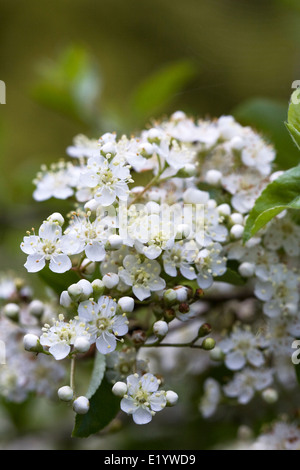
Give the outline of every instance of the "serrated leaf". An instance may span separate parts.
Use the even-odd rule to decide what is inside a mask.
[[[300,165],[287,171],[268,185],[256,201],[255,204],[248,217],[245,227],[243,240],[247,241],[253,236],[273,218],[285,209],[300,209]]]
[[[109,424],[113,420],[120,409],[120,399],[112,394],[112,387],[105,378],[104,378],[100,386],[90,399],[90,407],[88,413],[84,415],[76,415],[75,424],[72,435],[72,437],[82,438],[86,438],[95,433],[99,432]]]

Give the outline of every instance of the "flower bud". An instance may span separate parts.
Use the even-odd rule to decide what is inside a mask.
[[[161,337],[165,337],[168,332],[169,328],[167,322],[160,320],[161,321],[156,321],[153,325],[153,331],[156,336]]]
[[[59,212],[55,212],[48,217],[48,221],[50,221],[54,223],[58,223],[58,225],[62,226],[64,224],[64,220],[63,216]]]
[[[166,322],[170,322],[171,321],[175,318],[176,314],[175,310],[171,308],[170,308],[166,310],[165,309],[164,315],[164,319],[165,317]]]
[[[108,251],[110,249],[113,250],[117,250],[121,248],[123,244],[123,238],[116,234],[112,235],[108,238],[108,241],[105,247]]]
[[[127,392],[127,387],[126,383],[119,381],[115,383],[112,388],[112,393],[117,396],[119,397],[123,397]]]
[[[89,408],[90,404],[88,399],[84,396],[81,396],[74,400],[73,405],[73,410],[78,414],[86,414],[89,410]]]
[[[66,308],[69,308],[71,306],[72,302],[72,300],[69,294],[68,295],[68,291],[64,291],[61,293],[60,300],[60,305]]]
[[[119,282],[119,276],[115,273],[108,273],[104,275],[102,279],[103,283],[106,288],[111,289],[117,286]]]
[[[188,238],[191,232],[190,226],[187,224],[179,224],[177,227],[176,236],[175,234],[175,239],[184,239]]]
[[[247,278],[253,276],[255,271],[255,264],[253,263],[248,262],[244,262],[239,266],[238,270],[241,275],[242,276]]]
[[[174,290],[176,293],[177,300],[180,302],[185,302],[188,298],[188,289],[186,287],[182,286],[176,286],[174,289]]]
[[[128,313],[132,312],[134,308],[134,300],[133,298],[128,296],[123,296],[125,297],[121,297],[118,301],[118,304],[123,312]]]
[[[210,359],[217,362],[223,361],[224,357],[224,354],[220,347],[215,347],[215,348],[211,350],[210,355]]]
[[[211,325],[207,323],[204,323],[199,329],[198,333],[198,337],[202,337],[206,336],[211,333],[212,329]]]
[[[84,209],[87,211],[96,212],[99,206],[99,204],[95,199],[91,199],[91,200],[87,202],[84,206]]]
[[[102,280],[98,279],[96,279],[91,283],[93,290],[93,294],[95,297],[99,297],[102,296],[105,290],[105,286]]]
[[[218,211],[220,215],[226,216],[230,216],[231,212],[231,209],[229,205],[225,203],[220,205],[217,208]]]
[[[273,404],[277,402],[278,400],[278,393],[275,389],[271,388],[266,388],[262,393],[262,397],[266,403],[271,404]]]
[[[75,302],[79,301],[83,292],[83,290],[81,286],[77,284],[72,284],[68,289],[67,291],[71,299]]]
[[[87,337],[81,336],[79,337],[77,337],[74,342],[74,348],[77,352],[82,353],[83,353],[87,352],[90,348],[90,342]]]
[[[82,292],[80,296],[80,301],[87,300],[91,296],[93,292],[93,288],[91,284],[88,280],[82,279],[81,280],[77,282],[77,286],[78,286],[81,288]]]
[[[236,224],[243,225],[244,219],[243,215],[240,213],[232,213],[230,217],[230,222],[234,225]]]
[[[213,186],[218,186],[221,182],[223,176],[221,172],[217,170],[212,169],[207,172],[205,177],[205,181],[209,184]]]
[[[175,290],[173,289],[167,289],[163,294],[164,302],[165,300],[166,304],[170,305],[174,304],[177,300],[177,295]]]
[[[203,349],[208,351],[214,349],[216,343],[214,339],[209,337],[210,338],[205,338],[202,343],[202,345],[201,345]]]
[[[173,406],[177,403],[178,399],[178,394],[171,390],[167,390],[169,391],[166,391],[166,394],[167,406]]]
[[[230,230],[230,234],[233,239],[240,239],[242,236],[244,232],[244,226],[243,226],[239,224],[236,224],[232,226]]]
[[[39,300],[35,299],[37,300],[33,300],[29,305],[28,309],[30,314],[38,318],[39,318],[43,315],[45,307],[43,302]]]
[[[183,302],[179,304],[178,308],[179,312],[185,314],[183,313],[188,313],[190,309],[189,304],[184,302]]]
[[[176,177],[187,178],[189,178],[196,175],[197,171],[196,167],[195,165],[190,163],[191,164],[187,164],[177,172]]]
[[[92,262],[87,258],[83,260],[81,264],[81,269],[85,274],[89,275],[94,273],[96,268],[96,263],[94,262]]]
[[[39,338],[37,335],[28,333],[24,336],[23,341],[24,349],[27,351],[35,352],[39,352],[43,350],[42,346],[40,344]]]
[[[74,393],[71,387],[67,386],[62,386],[64,387],[59,388],[57,394],[58,392],[58,395],[59,399],[65,402],[68,402],[72,400],[74,395]]]
[[[4,306],[3,311],[4,315],[11,320],[17,322],[19,319],[20,309],[19,305],[18,305],[14,303],[9,303]]]
[[[184,202],[187,204],[205,204],[208,202],[209,198],[209,193],[195,188],[189,188],[184,192],[183,196]]]

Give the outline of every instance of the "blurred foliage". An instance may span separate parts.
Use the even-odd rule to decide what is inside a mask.
[[[65,156],[65,149],[77,133],[95,137],[107,131],[132,133],[145,127],[148,121],[181,109],[197,117],[212,117],[231,113],[243,124],[253,126],[267,137],[277,150],[277,169],[287,169],[299,163],[299,154],[284,125],[293,81],[300,78],[300,6],[298,0],[202,0],[146,0],[142,2],[117,0],[72,0],[44,2],[29,0],[25,9],[23,0],[1,0],[0,30],[1,78],[7,84],[7,104],[0,107],[0,247],[1,269],[15,269],[18,275],[25,276],[24,257],[18,246],[26,230],[38,224],[53,211],[68,212],[68,201],[48,201],[37,204],[32,199],[32,181],[42,163],[48,164]],[[136,426],[126,419],[126,435],[122,432],[94,438],[89,443],[68,438],[74,413],[64,407],[41,400],[0,409],[0,438],[6,447],[31,448],[45,447],[58,448],[190,449],[208,448],[218,442],[222,444],[235,437],[239,425],[247,423],[247,414],[257,421],[257,431],[261,423],[272,418],[272,408],[266,417],[257,402],[247,406],[244,414],[228,409],[218,421],[203,421],[197,410],[204,378],[194,376],[189,390],[180,374],[171,384],[184,399],[184,406],[179,403],[177,410],[167,410],[151,424],[136,432]],[[30,276],[30,281],[38,285],[38,276]],[[58,293],[61,285],[55,285]]]

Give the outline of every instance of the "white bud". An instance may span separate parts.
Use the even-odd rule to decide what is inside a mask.
[[[166,395],[167,405],[169,406],[173,406],[177,403],[178,399],[178,396],[176,392],[169,390],[170,391],[166,391]]]
[[[106,154],[108,153],[113,155],[114,154],[116,153],[116,148],[114,143],[112,142],[107,142],[101,147],[101,151]]]
[[[92,262],[87,258],[83,260],[81,264],[81,268],[85,273],[89,275],[89,274],[93,274],[96,268],[96,263],[94,262]]]
[[[82,279],[81,280],[77,282],[77,285],[81,290],[80,300],[85,300],[89,298],[92,294],[93,292],[93,288],[91,284],[88,280]]]
[[[4,315],[11,320],[16,321],[18,321],[20,311],[20,307],[17,304],[13,303],[9,303],[4,306],[3,311]]]
[[[121,248],[123,244],[123,239],[119,235],[115,234],[113,235],[112,235],[108,238],[108,242],[112,250],[117,250]]]
[[[211,360],[216,361],[222,361],[224,358],[224,354],[220,347],[216,347],[210,351],[209,355]]]
[[[238,270],[241,275],[242,276],[247,278],[253,276],[255,271],[255,264],[253,263],[248,262],[244,262],[239,266]]]
[[[231,209],[229,205],[225,203],[220,205],[217,208],[218,211],[220,215],[227,216],[229,216],[231,213]]]
[[[66,308],[69,308],[71,306],[72,302],[72,300],[67,291],[63,291],[61,294],[60,299],[60,305]]]
[[[62,386],[64,387],[59,388],[58,392],[58,396],[60,400],[67,402],[71,401],[73,399],[74,393],[71,387],[67,386]]]
[[[188,164],[187,164],[182,168],[178,171],[177,175],[178,177],[189,178],[195,176],[197,173],[197,169],[195,165],[190,163]]]
[[[134,300],[133,298],[128,296],[123,296],[125,297],[121,297],[118,301],[118,304],[123,312],[128,313],[132,312],[134,308]]]
[[[240,213],[233,213],[232,215],[231,213],[230,220],[232,224],[238,224],[243,225],[244,219],[243,215]]]
[[[168,325],[165,321],[161,320],[157,321],[156,321],[153,326],[153,331],[156,336],[163,337],[167,334],[169,329]]]
[[[117,396],[119,397],[123,397],[127,392],[127,387],[126,383],[119,381],[115,383],[112,388],[112,393]]]
[[[189,188],[184,192],[183,197],[185,203],[196,204],[205,204],[208,202],[209,198],[209,193],[204,191],[199,190],[195,188]]]
[[[58,212],[56,212],[52,214],[48,217],[48,220],[52,222],[57,223],[61,226],[64,224],[64,217]]]
[[[81,287],[77,284],[72,284],[68,289],[68,293],[70,297],[73,301],[78,301],[80,298],[83,291],[82,287]]]
[[[175,234],[175,239],[184,239],[188,238],[191,232],[190,226],[187,224],[179,224],[177,227],[176,236]]]
[[[174,289],[176,293],[177,300],[180,302],[185,302],[187,300],[188,296],[188,289],[186,287],[182,286],[178,286],[174,288]]]
[[[230,235],[235,239],[239,239],[243,236],[244,230],[244,226],[243,226],[239,224],[236,224],[232,226],[230,230]]]
[[[27,351],[31,351],[35,349],[39,346],[39,338],[37,335],[28,333],[24,336],[23,341],[24,349]]]
[[[99,206],[99,204],[95,199],[91,199],[91,200],[87,202],[84,206],[84,209],[87,211],[96,212]]]
[[[209,184],[213,186],[217,186],[219,185],[221,181],[223,176],[221,172],[217,170],[212,169],[207,172],[205,177],[205,181]]]
[[[151,200],[152,201],[147,202],[146,205],[146,206],[148,213],[153,214],[159,214],[161,209],[161,206],[157,203]]]
[[[241,150],[244,146],[244,140],[239,136],[234,136],[231,140],[230,142],[231,148],[237,150]]]
[[[178,121],[186,119],[186,114],[182,111],[178,111],[174,112],[171,116],[171,120],[174,121]]]
[[[105,288],[105,286],[102,280],[98,279],[95,279],[91,284],[93,289],[93,293],[95,296],[99,296],[103,295]]]
[[[43,302],[39,300],[35,299],[37,300],[34,300],[29,304],[28,309],[30,314],[36,317],[41,317],[44,312],[45,307]]]
[[[177,299],[177,294],[175,290],[173,289],[166,289],[168,290],[164,291],[163,296],[165,301],[170,304],[174,303]]]
[[[109,289],[111,289],[117,286],[119,282],[119,276],[115,273],[107,273],[107,274],[103,276],[102,280],[105,287]]]
[[[275,389],[271,388],[267,388],[262,392],[262,396],[265,402],[269,404],[272,404],[277,402],[278,398],[278,393]]]
[[[82,353],[83,353],[87,352],[90,348],[90,342],[87,337],[81,336],[79,337],[77,337],[74,342],[74,348],[77,352]]]
[[[217,207],[217,203],[214,199],[210,199],[207,203],[207,209],[215,209]]]
[[[78,414],[85,414],[88,412],[90,404],[88,399],[84,396],[81,396],[74,400],[73,405],[73,410]]]

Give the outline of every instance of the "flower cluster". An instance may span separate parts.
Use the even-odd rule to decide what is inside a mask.
[[[69,359],[73,365],[78,354],[92,355],[96,352],[106,357],[106,376],[114,382],[113,393],[122,398],[121,409],[132,417],[136,424],[147,424],[160,409],[177,401],[175,392],[159,390],[160,382],[149,370],[146,352],[160,354],[162,369],[169,346],[182,351],[187,347],[199,356],[199,350],[212,351],[203,358],[202,370],[213,370],[224,365],[228,373],[224,379],[209,377],[204,384],[199,410],[206,417],[212,416],[225,401],[246,405],[259,394],[266,401],[284,386],[282,378],[282,363],[291,355],[291,342],[300,333],[299,300],[299,285],[300,227],[291,212],[282,212],[253,238],[244,244],[243,236],[246,219],[256,200],[268,183],[278,176],[272,166],[276,155],[273,147],[251,128],[242,126],[229,115],[213,120],[195,120],[178,111],[169,119],[154,123],[151,127],[130,138],[107,132],[95,141],[79,135],[67,150],[70,160],[52,165],[50,169],[43,167],[34,182],[36,186],[33,196],[38,201],[52,197],[60,199],[73,198],[74,210],[65,216],[54,212],[42,223],[37,233],[33,228],[24,238],[20,248],[28,256],[24,267],[30,272],[41,271],[46,265],[58,276],[69,271],[71,282],[60,295],[60,306],[63,312],[45,324],[28,349],[53,356],[56,360]],[[71,382],[58,393],[61,399],[72,402],[76,413],[89,412],[89,401],[84,395],[75,399],[73,370],[71,366]],[[169,343],[165,339],[191,323],[194,337]],[[200,320],[196,335],[194,323]]]

